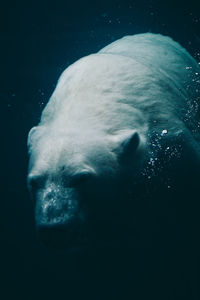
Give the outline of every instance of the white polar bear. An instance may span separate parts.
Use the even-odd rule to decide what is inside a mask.
[[[30,158],[28,177],[28,185],[36,204],[36,224],[42,239],[48,244],[70,244],[94,238],[103,240],[108,232],[108,238],[130,235],[139,218],[138,202],[145,198],[144,188],[147,184],[151,195],[151,184],[156,177],[167,189],[171,187],[174,172],[193,170],[199,163],[200,152],[199,111],[199,66],[186,50],[170,38],[159,34],[146,33],[125,37],[112,43],[97,53],[84,57],[67,68],[61,76],[54,92],[43,112],[40,123],[29,132],[28,143]]]

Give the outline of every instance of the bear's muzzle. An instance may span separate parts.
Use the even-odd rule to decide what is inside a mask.
[[[63,246],[67,246],[76,241],[81,234],[82,228],[84,221],[84,217],[79,205],[78,196],[77,191],[73,188],[64,188],[56,184],[51,183],[46,186],[42,189],[37,192],[36,197],[36,201],[35,216],[37,232],[40,240],[46,245],[52,247],[59,248]]]

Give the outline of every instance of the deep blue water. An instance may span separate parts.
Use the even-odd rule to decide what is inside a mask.
[[[119,295],[121,299],[198,299],[198,283],[199,257],[196,246],[184,249],[180,247],[166,251],[161,251],[158,247],[140,250],[136,249],[132,253],[113,250],[103,254],[101,252],[77,255],[68,255],[64,252],[59,253],[41,248],[35,236],[33,206],[29,199],[26,187],[27,158],[26,140],[29,129],[38,122],[42,110],[53,90],[60,74],[68,65],[85,55],[96,52],[109,43],[125,35],[140,33],[148,31],[168,35],[182,44],[196,59],[200,61],[200,1],[144,1],[107,1],[95,2],[83,1],[79,2],[71,1],[37,2],[31,1],[9,2],[1,5],[0,31],[1,35],[1,84],[0,97],[2,108],[1,113],[2,125],[1,129],[2,141],[1,147],[2,155],[2,185],[0,217],[1,229],[1,265],[0,270],[2,277],[0,282],[1,290],[5,293],[2,299],[49,299],[53,298],[60,299],[114,299]],[[193,240],[198,240],[200,236],[196,236]]]

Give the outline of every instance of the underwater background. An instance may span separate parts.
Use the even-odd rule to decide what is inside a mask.
[[[2,164],[1,180],[0,239],[0,271],[1,275],[0,286],[1,299],[114,299],[118,297],[124,299],[199,299],[199,256],[195,247],[189,250],[173,249],[161,254],[159,248],[149,248],[130,250],[120,250],[112,249],[86,253],[74,253],[58,252],[41,247],[36,237],[34,223],[34,210],[26,186],[27,163],[28,159],[26,142],[29,129],[38,123],[42,111],[54,89],[59,76],[64,69],[79,58],[98,51],[106,45],[123,36],[146,32],[160,33],[171,37],[185,47],[196,60],[200,62],[200,4],[199,0],[183,1],[124,1],[9,1],[1,4],[0,17],[1,46],[0,50],[1,68],[1,82],[0,97],[2,128],[1,132],[2,138],[1,150]],[[199,239],[199,235],[193,238]]]

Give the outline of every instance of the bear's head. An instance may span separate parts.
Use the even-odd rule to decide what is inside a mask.
[[[145,142],[143,137],[135,130],[122,130],[105,138],[105,134],[97,134],[77,135],[75,131],[68,134],[56,131],[53,126],[40,125],[31,129],[28,140],[29,152],[30,156],[28,178],[28,187],[35,205],[35,217],[37,230],[40,237],[44,243],[54,247],[78,245],[83,245],[96,240],[118,238],[120,234],[124,234],[122,227],[126,224],[126,227],[132,217],[131,209],[132,205],[132,197],[131,193],[136,193],[134,186],[140,173],[145,156]]]

